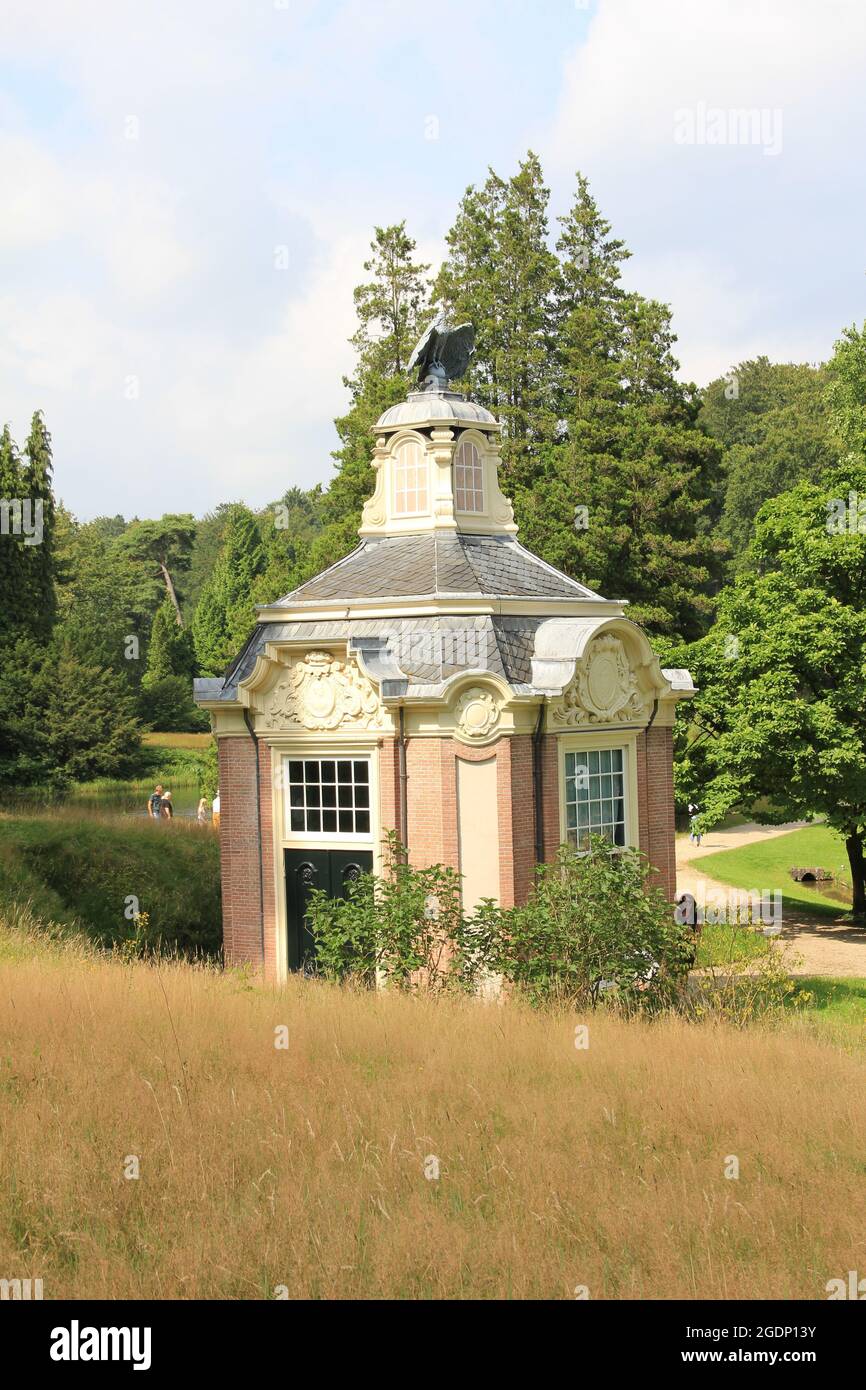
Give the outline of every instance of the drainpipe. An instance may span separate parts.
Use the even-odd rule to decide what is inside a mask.
[[[648,735],[657,714],[659,706],[659,698],[655,697],[653,703],[653,707],[652,712],[644,731],[644,788],[645,802],[647,809],[647,826],[649,826],[649,806],[648,799],[649,795],[648,778]],[[640,834],[639,811],[638,806],[638,839]]]
[[[400,791],[400,837],[406,861],[408,862],[408,780],[406,755],[405,710],[402,703],[399,708],[398,766]]]
[[[259,878],[260,926],[260,936],[262,956],[262,969],[264,969],[265,959],[264,905],[263,900],[263,869],[260,774],[259,743],[248,711],[245,707],[243,711],[244,720],[254,745],[256,772],[256,816]]]
[[[539,707],[538,717],[533,736],[533,776],[534,798],[535,850],[535,860],[537,864],[543,863],[544,857],[543,796],[543,772],[541,740],[543,736],[545,702],[543,698]]]

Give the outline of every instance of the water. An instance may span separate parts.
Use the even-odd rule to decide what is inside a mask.
[[[73,792],[64,803],[67,807],[96,810],[110,814],[140,816],[147,816],[147,802],[153,788],[147,790],[111,790],[85,793]],[[171,789],[175,818],[195,818],[200,797],[198,789],[194,787],[173,787],[169,785],[166,790]]]

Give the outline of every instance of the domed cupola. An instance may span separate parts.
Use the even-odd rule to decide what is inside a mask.
[[[373,464],[377,476],[374,494],[364,507],[360,535],[366,537],[449,531],[469,534],[514,536],[517,530],[510,502],[499,487],[500,425],[490,411],[449,388],[449,380],[464,374],[473,350],[474,333],[471,324],[449,330],[440,316],[423,336],[409,364],[419,370],[419,386],[404,401],[386,410],[373,428],[377,438]]]

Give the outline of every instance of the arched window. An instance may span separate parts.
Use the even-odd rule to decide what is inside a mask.
[[[428,508],[427,483],[427,462],[418,443],[410,440],[401,444],[396,451],[393,470],[394,482],[394,514],[407,516],[425,512]]]
[[[483,467],[479,453],[474,444],[464,440],[460,445],[455,455],[454,468],[454,480],[455,506],[458,511],[479,513],[484,511]]]

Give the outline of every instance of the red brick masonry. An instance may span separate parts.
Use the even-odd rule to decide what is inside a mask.
[[[409,800],[408,833],[411,861],[420,866],[438,862],[459,867],[456,758],[474,761],[496,758],[499,820],[500,900],[505,907],[525,900],[531,886],[534,863],[534,796],[531,734],[504,737],[483,748],[471,748],[449,737],[410,738],[406,746]],[[262,864],[260,873],[256,796],[255,747],[251,738],[225,737],[219,740],[223,917],[226,960],[233,965],[248,962],[272,979],[276,973],[277,911],[275,896],[272,796],[274,769],[270,747],[259,741]],[[636,745],[640,848],[655,868],[659,885],[671,901],[675,893],[674,809],[672,770],[672,736],[670,728],[654,727],[638,736]],[[555,856],[560,838],[557,739],[549,734],[542,741],[544,850],[547,861]],[[378,747],[381,829],[399,829],[399,781],[396,739],[384,738]]]

